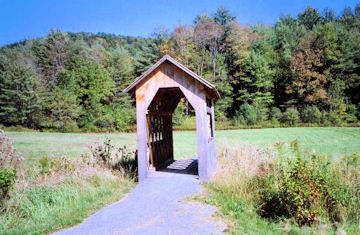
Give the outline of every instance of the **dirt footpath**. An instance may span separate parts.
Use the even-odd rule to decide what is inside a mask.
[[[61,235],[70,234],[143,234],[149,235],[156,234],[222,234],[226,227],[222,222],[216,222],[212,216],[217,209],[212,206],[200,203],[186,201],[185,198],[200,192],[202,188],[196,176],[192,175],[164,172],[153,172],[145,181],[141,183],[129,194],[122,200],[99,211],[87,219],[81,224],[69,229],[56,233]]]

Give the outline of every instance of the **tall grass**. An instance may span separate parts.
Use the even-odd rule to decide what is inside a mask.
[[[0,234],[40,234],[49,233],[69,227],[79,223],[85,218],[99,209],[122,198],[135,184],[133,180],[122,171],[115,171],[100,164],[94,156],[83,155],[78,158],[68,158],[65,156],[46,156],[40,159],[37,164],[32,167],[22,169],[16,174],[19,176],[14,187],[10,192],[8,200],[3,201],[3,205],[0,211]]]
[[[99,209],[107,205],[120,199],[128,191],[131,186],[127,180],[115,177],[115,178],[104,175],[94,175],[83,179],[72,177],[67,178],[60,182],[53,184],[49,183],[20,190],[13,191],[12,198],[8,203],[8,211],[0,216],[0,234],[42,234],[51,232],[75,225]]]
[[[207,194],[202,199],[206,202],[216,205],[220,208],[223,216],[230,222],[230,233],[261,234],[295,233],[314,234],[333,233],[337,231],[345,231],[351,234],[358,234],[360,230],[359,216],[360,168],[360,156],[355,154],[335,162],[329,161],[326,157],[300,151],[296,140],[290,147],[279,142],[274,148],[260,149],[250,145],[239,147],[224,146],[219,150],[218,165],[218,170],[210,183],[206,184]]]

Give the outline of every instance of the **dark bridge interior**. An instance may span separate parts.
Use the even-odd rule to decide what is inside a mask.
[[[148,146],[150,155],[149,157],[150,165],[157,170],[168,172],[187,174],[198,174],[197,160],[191,159],[174,161],[173,138],[172,115],[180,101],[185,96],[180,89],[181,88],[176,87],[172,88],[160,88],[156,94],[148,108],[147,123]]]

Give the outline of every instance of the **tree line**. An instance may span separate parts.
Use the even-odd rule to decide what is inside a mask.
[[[340,125],[344,123],[357,123],[360,116],[360,3],[353,9],[347,6],[339,16],[327,8],[321,13],[309,6],[296,17],[285,15],[281,16],[274,25],[255,24],[250,26],[242,26],[228,8],[220,7],[212,15],[205,12],[196,17],[192,25],[180,25],[171,31],[161,28],[156,29],[149,38],[124,36],[102,33],[64,33],[59,30],[51,30],[48,36],[4,46],[0,48],[0,124],[7,126],[19,125],[27,128],[64,131],[78,131],[130,130],[136,121],[134,101],[121,91],[164,55],[168,54],[216,86],[222,97],[215,103],[216,119],[232,125],[257,125],[263,123],[294,125],[300,122],[327,125]],[[182,102],[177,110],[177,117],[185,114]]]

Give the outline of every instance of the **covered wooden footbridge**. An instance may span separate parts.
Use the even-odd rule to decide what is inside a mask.
[[[199,180],[204,181],[209,180],[216,166],[215,133],[214,110],[214,99],[219,98],[219,94],[214,85],[205,80],[169,56],[166,55],[124,90],[136,97],[137,130],[138,140],[138,167],[139,181],[143,181],[147,176],[150,170],[159,168],[173,162],[174,160],[172,126],[172,115],[180,100],[185,97],[195,110],[197,135],[197,152]]]

